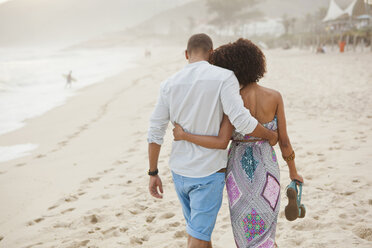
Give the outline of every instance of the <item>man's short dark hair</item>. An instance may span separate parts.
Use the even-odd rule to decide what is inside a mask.
[[[203,33],[199,33],[201,34],[195,34],[190,37],[188,41],[187,48],[187,52],[190,54],[195,51],[199,52],[201,51],[206,53],[207,52],[211,50],[213,50],[213,43],[211,38],[207,35]]]

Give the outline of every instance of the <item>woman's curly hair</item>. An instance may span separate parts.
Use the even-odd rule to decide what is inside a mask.
[[[215,65],[221,67],[231,70],[234,72],[241,86],[245,86],[251,83],[257,82],[263,77],[266,72],[266,60],[265,56],[259,47],[249,40],[241,38],[234,42],[224,45],[223,45],[214,50],[214,51],[210,58],[210,63]]]

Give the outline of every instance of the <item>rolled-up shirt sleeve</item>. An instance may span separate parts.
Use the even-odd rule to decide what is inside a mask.
[[[252,133],[257,126],[258,122],[250,113],[248,109],[244,107],[244,104],[239,92],[240,90],[238,81],[235,75],[232,73],[230,77],[225,80],[222,84],[221,92],[220,93],[220,97],[223,108],[224,113],[228,116],[231,123],[235,127],[236,131],[244,135],[247,134]]]
[[[164,142],[163,141],[170,118],[169,108],[169,104],[167,96],[168,90],[166,89],[166,85],[167,81],[166,81],[161,84],[158,99],[153,112],[150,118],[150,122],[148,132],[148,137],[147,139],[148,143],[155,143],[160,145]]]

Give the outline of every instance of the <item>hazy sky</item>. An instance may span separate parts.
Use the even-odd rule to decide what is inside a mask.
[[[170,9],[186,3],[191,0],[108,0],[104,1],[100,0],[0,0],[0,46],[3,45],[43,44],[51,42],[75,42],[97,38],[102,34],[122,31],[129,27],[136,25],[167,9]]]

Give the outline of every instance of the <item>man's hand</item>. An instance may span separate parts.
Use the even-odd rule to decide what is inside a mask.
[[[150,176],[149,185],[149,191],[152,196],[156,198],[161,199],[163,198],[163,191],[162,182],[159,176],[157,175],[155,176]],[[159,186],[159,190],[158,192],[158,188]],[[160,194],[159,192],[160,190]]]
[[[269,143],[271,146],[275,146],[277,144],[278,140],[278,135],[277,131],[272,131],[272,138],[269,139]]]

